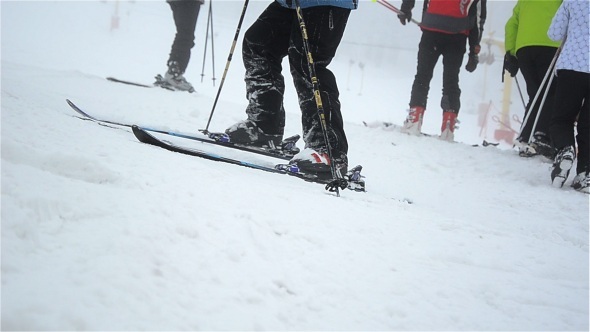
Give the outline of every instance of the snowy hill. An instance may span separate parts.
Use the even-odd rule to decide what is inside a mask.
[[[386,129],[365,127],[362,122],[403,121],[414,69],[419,29],[400,26],[394,16],[376,4],[365,1],[353,15],[341,49],[332,66],[339,80],[352,164],[362,163],[367,183],[367,193],[343,192],[339,198],[317,185],[292,178],[177,154],[139,143],[128,130],[105,127],[76,118],[64,99],[69,98],[92,114],[112,120],[193,133],[207,125],[218,85],[213,86],[210,58],[206,64],[204,82],[200,84],[203,38],[197,40],[187,77],[195,84],[196,94],[127,86],[104,80],[107,75],[151,84],[153,75],[163,72],[174,30],[170,11],[164,1],[110,2],[2,2],[1,124],[2,330],[588,330],[589,197],[570,189],[571,177],[562,190],[550,186],[548,161],[541,158],[523,159],[504,142],[498,147],[472,147],[495,137],[480,136],[477,107],[482,91],[498,105],[502,87],[496,74],[482,85],[486,72],[500,73],[501,64],[480,68],[473,74],[461,73],[464,106],[456,144],[427,137],[412,137]],[[245,117],[243,67],[239,54],[235,54],[210,128],[220,131]],[[236,1],[214,2],[216,73],[219,82],[243,3]],[[432,112],[426,115],[425,130],[435,134],[439,125],[440,71],[433,80],[431,96]],[[302,131],[293,86],[287,86],[287,134]],[[267,1],[251,1],[243,26],[247,27],[267,5]],[[198,27],[198,36],[204,36],[207,6],[203,7]],[[510,13],[502,8],[496,8],[497,18]],[[111,29],[115,12],[119,18],[119,27]]]

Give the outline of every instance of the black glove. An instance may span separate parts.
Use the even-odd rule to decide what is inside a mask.
[[[412,15],[411,10],[402,8],[397,15],[397,16],[400,21],[402,25],[406,25],[406,23],[411,21]]]
[[[468,59],[468,61],[465,67],[465,68],[468,72],[472,72],[476,69],[479,62],[479,58],[477,54],[471,53],[470,52]]]
[[[468,72],[472,72],[476,69],[479,62],[479,59],[478,55],[481,49],[480,45],[472,45],[474,46],[470,46],[470,52],[468,57],[468,61],[465,67],[465,68]]]
[[[504,65],[503,70],[508,72],[509,73],[511,77],[515,77],[518,73],[519,67],[518,61],[516,57],[507,52],[505,55],[504,60]]]

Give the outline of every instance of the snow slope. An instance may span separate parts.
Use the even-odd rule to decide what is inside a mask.
[[[562,190],[549,185],[549,162],[540,158],[522,159],[506,144],[496,147],[471,147],[493,137],[480,137],[477,110],[482,85],[497,104],[502,87],[496,78],[480,84],[487,67],[463,76],[462,128],[457,132],[457,144],[426,137],[412,137],[388,130],[363,126],[363,121],[403,121],[413,74],[419,31],[403,29],[391,14],[372,2],[364,2],[353,15],[341,49],[333,65],[340,84],[352,164],[362,163],[367,183],[367,193],[342,192],[339,198],[323,190],[322,186],[287,177],[172,153],[140,143],[126,130],[109,128],[76,118],[64,99],[70,98],[89,113],[112,120],[183,131],[201,130],[207,123],[243,2],[227,1],[214,3],[217,87],[211,84],[211,61],[206,64],[204,84],[200,83],[203,39],[198,40],[187,75],[199,92],[192,94],[127,86],[105,81],[107,75],[150,83],[154,74],[162,73],[174,31],[169,9],[164,1],[114,2],[26,2],[2,1],[1,136],[2,330],[588,330],[588,243],[589,197],[570,189],[571,177]],[[210,129],[221,130],[244,118],[243,68],[237,47]],[[289,85],[287,133],[301,132],[293,88]],[[243,26],[247,27],[269,2],[251,1]],[[436,134],[440,116],[435,110],[426,117],[425,130]],[[431,102],[437,104],[441,73],[433,81]],[[118,8],[119,28],[110,30],[114,9]],[[202,14],[197,31],[204,36],[206,16]],[[391,29],[391,39],[375,36],[382,29]],[[501,65],[492,64],[489,72],[499,72]],[[499,6],[495,13],[510,14]]]

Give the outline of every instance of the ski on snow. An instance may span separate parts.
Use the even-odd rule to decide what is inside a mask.
[[[225,133],[210,133],[204,137],[197,136],[185,133],[158,129],[137,125],[141,128],[147,131],[159,133],[186,139],[194,140],[205,143],[223,146],[229,148],[235,149],[289,161],[298,151],[296,144],[300,137],[299,135],[295,135],[288,138],[284,139],[280,146],[274,149],[264,149],[255,147],[236,144],[230,142]],[[66,101],[69,106],[80,115],[82,119],[89,120],[101,124],[113,125],[132,128],[133,124],[125,123],[97,118],[87,113],[67,98]]]
[[[174,87],[165,81],[162,76],[158,74],[155,78],[156,82],[150,85],[148,84],[140,83],[132,81],[124,80],[113,77],[107,77],[106,79],[112,82],[124,84],[134,86],[146,88],[150,88],[159,87],[172,91],[177,91]],[[190,93],[194,92],[194,90],[191,90]]]
[[[325,185],[326,190],[337,193],[339,189],[347,189],[359,192],[365,192],[365,183],[364,178],[361,174],[362,166],[357,166],[348,171],[346,175],[339,179],[321,178],[315,175],[302,173],[296,166],[287,164],[277,164],[272,167],[226,157],[213,153],[178,145],[155,137],[150,132],[172,136],[230,148],[285,160],[289,160],[298,149],[295,145],[300,136],[298,135],[285,139],[279,149],[271,150],[239,145],[224,141],[224,133],[209,133],[208,138],[199,137],[188,134],[139,126],[120,122],[97,118],[85,112],[71,101],[66,99],[69,106],[80,115],[79,119],[88,120],[100,124],[131,128],[134,135],[141,142],[163,148],[170,151],[211,160],[247,167],[273,173],[290,175],[308,181]]]
[[[389,122],[381,122],[377,121],[373,122],[367,122],[363,121],[363,126],[370,128],[381,128],[385,130],[392,131],[397,131],[401,132],[402,126]],[[481,146],[486,147],[493,146],[497,146],[500,144],[498,143],[489,142],[484,139]],[[426,133],[420,133],[421,136],[428,137],[437,137],[437,135],[433,135]],[[473,144],[472,147],[476,147],[480,146],[479,144]]]
[[[154,86],[155,85],[151,85],[139,83],[131,81],[123,80],[117,78],[111,77],[107,77],[106,79],[112,82],[125,84],[135,86],[147,88],[153,88]]]
[[[361,175],[362,166],[357,166],[350,170],[344,177],[339,179],[325,178],[318,177],[317,175],[302,173],[295,165],[285,164],[277,164],[273,167],[258,164],[221,156],[216,154],[196,149],[185,147],[166,141],[158,139],[147,131],[137,126],[132,126],[133,133],[140,142],[156,146],[170,151],[211,160],[232,164],[273,173],[290,175],[307,181],[326,185],[325,189],[331,192],[338,192],[339,189],[349,189],[355,191],[365,191],[365,182]]]

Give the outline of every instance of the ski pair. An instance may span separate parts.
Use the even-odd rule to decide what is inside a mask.
[[[337,192],[341,189],[347,189],[359,192],[365,192],[365,181],[361,174],[362,166],[357,166],[348,171],[342,178],[335,179],[331,178],[323,178],[313,174],[308,174],[300,172],[296,166],[288,164],[278,164],[271,167],[230,158],[225,157],[212,153],[177,145],[157,138],[148,132],[168,135],[181,138],[189,139],[254,153],[285,160],[292,158],[283,152],[286,150],[291,152],[299,150],[295,145],[300,135],[296,135],[283,141],[281,147],[281,151],[271,151],[264,149],[238,145],[230,142],[224,142],[227,138],[224,134],[214,133],[207,138],[198,137],[186,134],[176,132],[154,129],[113,121],[96,118],[85,112],[67,98],[66,100],[69,106],[79,114],[81,119],[92,121],[99,124],[112,125],[131,128],[137,139],[142,142],[160,147],[170,151],[176,152],[208,159],[251,168],[278,174],[287,174],[310,182],[314,182],[324,184],[326,189],[331,192]]]
[[[363,121],[363,126],[370,128],[379,128],[383,129],[387,131],[396,131],[401,132],[403,127],[394,123],[390,122],[385,122],[377,121],[369,122]],[[484,139],[480,145],[484,147],[495,147],[499,146],[499,142],[490,142]],[[438,136],[422,132],[421,131],[420,136],[427,137],[436,137]],[[479,147],[480,144],[472,144],[471,147]]]
[[[194,140],[205,143],[219,145],[226,147],[276,158],[284,160],[289,160],[300,151],[296,146],[297,141],[301,138],[298,134],[285,139],[280,145],[273,149],[267,149],[236,144],[229,141],[229,137],[224,133],[208,133],[206,137],[196,136],[191,134],[151,128],[143,126],[138,126],[147,131],[188,139]],[[97,118],[89,114],[84,111],[70,100],[66,98],[66,103],[84,119],[94,122],[131,128],[133,124],[124,123]]]

